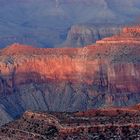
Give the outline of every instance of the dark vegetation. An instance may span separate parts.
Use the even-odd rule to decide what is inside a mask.
[[[110,140],[108,139],[117,140],[130,140],[130,139],[134,140],[138,140],[140,137],[140,115],[139,111],[128,109],[129,110],[124,110],[116,109],[114,114],[113,111],[109,110],[106,112],[107,110],[92,110],[87,112],[65,113],[61,113],[53,112],[49,114],[45,113],[38,113],[26,112],[21,119],[19,119],[14,122],[8,124],[4,126],[0,129],[0,139],[9,138],[13,140],[23,139],[24,140],[32,139],[35,140],[90,140]],[[111,112],[110,114],[109,111]]]

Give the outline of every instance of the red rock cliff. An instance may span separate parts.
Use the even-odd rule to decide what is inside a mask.
[[[61,111],[68,110],[80,110],[88,108],[98,107],[103,106],[110,106],[114,105],[117,106],[134,104],[140,102],[140,95],[139,97],[140,89],[140,48],[139,44],[133,43],[133,40],[130,44],[125,40],[129,37],[132,41],[136,35],[129,35],[124,30],[120,35],[112,37],[111,40],[116,41],[116,43],[107,44],[105,41],[100,45],[100,43],[82,48],[72,49],[73,48],[54,49],[50,49],[36,48],[28,46],[18,44],[14,44],[0,51],[0,87],[1,85],[0,93],[4,95],[8,93],[14,94],[15,90],[23,96],[27,92],[26,96],[36,93],[35,95],[37,99],[34,102],[38,104],[37,100],[40,100],[40,98],[44,98],[44,104],[48,107],[43,107],[52,110],[57,110]],[[30,102],[27,106],[27,108],[35,107]],[[40,86],[39,89],[33,85],[37,83]],[[125,41],[123,43],[119,41],[120,38]],[[63,98],[60,98],[61,94],[63,94]],[[110,38],[107,39],[107,41],[110,42]],[[25,91],[24,94],[20,93]],[[137,40],[139,37],[137,34]],[[36,109],[38,106],[36,104]],[[37,94],[39,91],[39,95]]]

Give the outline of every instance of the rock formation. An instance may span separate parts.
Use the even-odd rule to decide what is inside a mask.
[[[122,27],[120,26],[115,25],[107,26],[103,25],[101,26],[85,25],[76,25],[72,26],[68,33],[66,41],[60,46],[71,47],[83,47],[87,45],[93,44],[94,43],[98,40],[101,40],[102,38],[109,37],[113,35],[119,34],[121,30]]]
[[[50,0],[14,0],[11,4],[11,0],[0,0],[0,19],[1,17],[0,25],[0,49],[8,45],[13,43],[18,42],[22,44],[29,44],[33,46],[44,47],[53,47],[58,46],[65,41],[68,30],[71,26],[79,24],[83,24],[87,26],[89,25],[100,25],[104,28],[109,24],[119,25],[123,25],[135,23],[139,23],[139,20],[137,20],[140,16],[140,0],[112,0],[114,1],[108,0]],[[80,34],[77,42],[80,42],[82,46],[84,45],[82,41],[89,44],[88,40],[91,41],[89,36],[89,39],[82,34]],[[84,41],[83,36],[85,39]],[[87,30],[91,27],[88,28]]]
[[[49,113],[35,112],[27,111],[18,119],[10,123],[5,125],[0,128],[0,139],[3,140],[3,139],[18,140],[22,139],[23,140],[27,140],[31,139],[36,140],[64,140],[75,139],[79,140],[84,139],[100,139],[98,140],[107,139],[139,139],[140,137],[140,118],[139,120],[140,114],[140,105],[136,105],[136,106],[121,108],[112,108],[114,107],[95,110],[89,110],[85,112],[67,113],[68,112],[61,113],[63,112],[53,112]]]
[[[109,37],[102,39],[104,40],[100,40],[96,42],[98,45],[106,44],[105,45],[111,44],[116,45],[114,44],[119,45],[119,44],[130,45],[140,45],[140,27],[138,26],[134,26],[136,27],[127,27],[123,28],[122,32],[118,35],[111,37],[107,38]]]
[[[93,108],[113,106],[126,106],[136,104],[140,102],[140,55],[140,50],[139,43],[135,43],[135,39],[139,40],[139,30],[133,27],[136,33],[128,29],[124,29],[120,35],[111,37],[111,40],[118,42],[116,44],[110,43],[110,38],[105,41],[104,40],[99,42],[95,45],[88,46],[83,48],[66,48],[52,49],[36,48],[18,44],[14,44],[5,48],[0,51],[0,103],[3,107],[7,118],[13,119],[21,115],[21,113],[27,110],[52,111],[66,111],[70,112],[75,111],[82,111]],[[129,43],[131,39],[133,41]],[[124,40],[123,42],[119,40]]]

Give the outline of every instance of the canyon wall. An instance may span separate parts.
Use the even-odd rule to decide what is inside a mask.
[[[108,26],[104,25],[99,26],[87,25],[73,25],[68,32],[66,41],[60,46],[71,47],[83,47],[87,45],[93,44],[94,43],[98,40],[101,40],[102,38],[109,37],[113,35],[116,35],[120,33],[122,28],[122,26],[116,25],[112,25]]]
[[[111,37],[113,41],[117,41],[117,44],[110,43],[110,38],[106,39],[108,44],[103,39],[103,43],[97,42],[97,45],[92,45],[82,48],[68,48],[50,49],[36,48],[18,44],[14,44],[5,48],[0,51],[0,101],[4,114],[11,120],[21,115],[21,113],[27,110],[40,111],[82,111],[93,108],[116,106],[126,106],[136,104],[140,102],[140,58],[140,49],[139,44],[125,42],[128,40],[136,39],[136,34],[132,34],[131,32],[127,33],[123,31],[120,35]],[[118,40],[123,39],[124,37],[125,44]]]
[[[118,0],[111,1],[107,0],[91,0],[33,0],[14,0],[11,4],[11,0],[0,0],[0,16],[1,20],[0,29],[1,30],[0,35],[0,49],[8,45],[13,43],[18,42],[22,44],[29,44],[33,46],[44,47],[56,47],[62,44],[66,40],[66,36],[69,28],[70,28],[74,25],[81,24],[87,25],[85,30],[92,32],[91,25],[95,25],[96,29],[98,24],[104,28],[108,25],[113,24],[114,26],[121,25],[129,25],[135,23],[139,23],[140,9],[140,0],[124,0],[126,1]],[[74,39],[70,40],[76,42],[70,42],[72,47],[77,44],[81,43],[82,47],[88,43],[93,43],[91,39],[96,37],[96,31],[97,30],[93,29],[93,36],[90,36],[91,33],[89,33],[88,37],[80,32],[79,36],[73,35],[79,39]]]

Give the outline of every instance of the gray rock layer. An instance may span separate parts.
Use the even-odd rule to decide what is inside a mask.
[[[113,26],[114,25],[106,26],[104,25],[100,26],[84,25],[76,25],[72,26],[68,33],[66,41],[60,46],[69,47],[83,47],[87,45],[90,45],[94,43],[98,40],[100,40],[105,37],[109,37],[113,35],[119,34],[121,31],[122,27],[120,26],[115,25]]]

